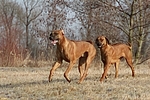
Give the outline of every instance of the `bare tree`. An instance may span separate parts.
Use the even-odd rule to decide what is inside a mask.
[[[29,49],[29,39],[30,33],[29,35],[30,32],[29,31],[31,30],[31,26],[30,26],[33,21],[40,16],[43,11],[44,7],[43,9],[44,6],[42,6],[44,2],[44,0],[43,1],[37,0],[23,0],[23,4],[24,6],[22,10],[22,11],[25,13],[19,16],[21,21],[22,21],[25,27],[26,39],[26,48]]]
[[[144,44],[147,40],[148,33],[149,33],[147,29],[149,26],[149,1],[147,0],[142,0],[144,1],[138,0],[112,0],[96,0],[92,1],[86,0],[79,0],[75,2],[71,2],[68,6],[73,9],[76,13],[76,17],[81,24],[83,30],[87,33],[86,36],[91,37],[91,35],[94,35],[95,36],[100,33],[107,36],[108,37],[113,41],[115,41],[113,39],[125,42],[128,42],[132,44],[133,46],[133,51],[135,55],[134,54],[136,63],[137,61],[137,59],[141,58],[142,52],[141,52],[144,47],[143,42]],[[96,33],[98,34],[93,34]]]
[[[0,12],[1,10],[0,19],[1,24],[0,27],[0,35],[1,33],[0,42],[0,49],[2,50],[3,54],[1,56],[3,61],[1,62],[2,66],[13,66],[15,61],[14,57],[15,57],[19,54],[21,49],[21,45],[19,39],[20,41],[19,37],[22,32],[22,30],[20,26],[21,25],[19,21],[16,16],[18,15],[17,10],[21,8],[20,7],[17,3],[10,0],[1,0],[0,5]]]
[[[65,7],[65,2],[62,0],[63,1],[57,0],[45,0],[44,5],[45,6],[44,11],[42,14],[43,15],[39,18],[38,18],[37,22],[35,22],[35,25],[34,25],[37,30],[37,32],[41,39],[39,40],[41,40],[39,44],[43,44],[40,46],[44,46],[42,51],[44,52],[46,59],[47,60],[48,58],[52,60],[54,58],[50,55],[56,54],[52,51],[55,51],[51,48],[53,48],[53,46],[49,44],[49,33],[53,30],[62,28],[65,29],[66,25],[66,21],[67,13]],[[40,23],[42,24],[37,25],[36,23]]]
[[[135,61],[136,63],[139,61],[137,60],[141,58],[142,53],[141,51],[144,46],[143,43],[147,41],[148,32],[147,28],[149,27],[149,8],[149,1],[145,0],[144,1],[138,0],[130,0],[132,1],[125,0],[119,1],[121,0],[116,0],[114,5],[108,2],[101,0],[99,0],[100,2],[105,4],[106,6],[110,8],[115,9],[116,15],[114,15],[116,20],[113,21],[113,23],[110,21],[100,20],[119,29],[121,34],[122,33],[125,34],[128,40],[128,42],[132,44],[133,46],[133,51],[135,55]],[[113,12],[115,11],[111,12],[109,13],[115,13]]]
[[[135,18],[136,25],[134,26],[136,27],[135,34],[135,39],[137,43],[137,48],[135,58],[135,62],[138,63],[139,63],[139,60],[144,59],[143,60],[146,58],[143,59],[143,56],[146,54],[147,56],[147,53],[144,53],[144,52],[148,52],[146,51],[150,46],[147,46],[147,48],[144,47],[144,45],[147,40],[147,38],[150,34],[149,33],[150,22],[149,18],[150,16],[150,12],[149,12],[150,10],[148,6],[150,5],[148,5],[150,2],[146,1],[148,0],[142,1],[143,0],[138,0],[136,6],[137,4],[138,9],[137,7],[137,12],[138,12],[136,17]],[[142,50],[143,49],[143,52],[142,54]],[[143,48],[144,48],[146,49],[144,49]]]

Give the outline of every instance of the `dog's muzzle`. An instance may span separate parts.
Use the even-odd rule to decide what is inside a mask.
[[[54,39],[51,35],[49,38],[51,40],[51,44],[56,45],[58,41],[58,39]]]
[[[95,42],[99,49],[100,47],[101,49],[102,45],[97,38]]]
[[[103,46],[101,45],[103,44],[99,43],[97,44],[98,48],[101,48]]]

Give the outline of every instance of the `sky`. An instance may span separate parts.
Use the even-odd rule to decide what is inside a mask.
[[[22,0],[15,0],[19,3],[22,3],[24,1]]]

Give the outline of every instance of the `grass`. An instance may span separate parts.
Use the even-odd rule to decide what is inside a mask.
[[[96,67],[92,66],[89,70],[89,73],[85,80],[84,80],[82,84],[78,84],[79,77],[79,73],[76,66],[73,68],[69,74],[70,79],[72,79],[72,83],[68,83],[63,76],[63,74],[66,68],[67,67],[63,66],[57,69],[53,77],[52,83],[51,81],[49,84],[48,79],[49,71],[51,68],[51,66],[47,67],[0,67],[0,100],[149,100],[150,98],[150,91],[149,93],[150,85],[150,66],[148,65],[141,65],[135,66],[135,78],[132,78],[131,73],[130,67],[126,67],[124,63],[120,64],[119,75],[117,79],[114,79],[114,67],[112,67],[109,71],[109,77],[102,83],[99,82],[99,80],[103,71],[102,67]]]

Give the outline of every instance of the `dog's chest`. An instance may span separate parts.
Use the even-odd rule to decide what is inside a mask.
[[[69,62],[70,60],[70,56],[68,55],[71,55],[67,53],[70,53],[65,49],[61,49],[60,53],[61,51],[60,55],[61,53],[61,57],[66,61]]]
[[[105,61],[107,57],[106,54],[102,53],[101,52],[101,57],[102,61]]]
[[[108,59],[109,53],[106,51],[101,50],[101,59],[102,61],[106,61]]]

